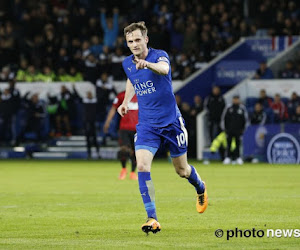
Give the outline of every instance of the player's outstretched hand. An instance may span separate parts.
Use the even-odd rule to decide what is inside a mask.
[[[136,69],[138,70],[139,69],[143,69],[148,66],[148,62],[142,59],[135,59],[136,65]]]
[[[128,106],[124,104],[121,104],[118,108],[117,110],[121,117],[125,117],[123,116],[126,115],[128,112]]]

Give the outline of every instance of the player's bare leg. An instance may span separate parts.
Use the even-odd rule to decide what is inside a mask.
[[[177,173],[180,177],[188,179],[189,182],[195,187],[197,194],[196,208],[199,213],[203,213],[206,210],[208,203],[207,189],[205,183],[201,179],[199,175],[194,167],[188,164],[187,159],[187,155],[186,153],[178,157],[172,158],[172,161],[175,169]]]
[[[143,224],[141,228],[144,232],[148,234],[149,232],[156,233],[162,229],[157,219],[155,203],[155,195],[154,188],[150,173],[152,161],[154,155],[148,150],[144,149],[140,149],[136,151],[138,175],[139,187],[140,191],[148,218],[145,224]]]

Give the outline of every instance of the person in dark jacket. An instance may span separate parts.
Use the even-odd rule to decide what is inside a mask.
[[[12,139],[15,140],[16,138],[16,116],[20,109],[21,105],[21,98],[19,90],[15,88],[15,83],[16,83],[15,79],[13,79],[9,81],[9,90],[11,94],[11,107],[10,107],[12,111],[11,123],[11,127]]]
[[[2,127],[0,133],[0,139],[6,143],[7,143],[13,139],[15,139],[15,130],[14,132],[15,124],[15,116],[18,111],[20,107],[20,95],[19,91],[15,88],[15,81],[16,80],[12,79],[10,80],[9,81],[9,88],[4,89],[3,93],[2,94],[0,90],[0,116],[2,120]]]
[[[254,77],[254,79],[272,79],[274,78],[272,70],[268,67],[266,61],[262,61],[260,64],[259,68],[258,68]]]
[[[7,143],[12,139],[11,137],[12,119],[13,111],[14,113],[12,102],[13,98],[9,88],[5,88],[2,94],[0,91],[0,116],[2,120],[2,124],[0,132],[0,140],[3,142]]]
[[[292,115],[290,119],[291,122],[294,123],[300,123],[300,105],[298,106],[297,106],[295,114]]]
[[[86,139],[88,155],[89,160],[91,157],[91,147],[94,145],[96,148],[98,156],[99,159],[100,157],[99,144],[98,145],[96,129],[95,123],[96,125],[97,105],[97,98],[92,95],[94,94],[90,91],[87,92],[85,98],[81,98],[78,94],[76,90],[75,85],[73,85],[73,90],[75,95],[80,101],[83,105],[84,111],[84,127]]]
[[[248,119],[248,115],[245,106],[241,104],[239,96],[234,96],[232,100],[232,104],[226,107],[222,115],[221,128],[226,132],[227,138],[227,153],[226,157],[223,162],[225,164],[230,164],[231,162],[235,163],[235,160],[239,165],[243,164],[243,160],[240,157],[240,139],[247,125]],[[231,143],[234,137],[236,142],[236,146],[235,150],[231,153]]]
[[[287,106],[288,106],[288,110],[289,116],[291,116],[296,113],[296,109],[300,104],[300,97],[298,96],[296,92],[293,92]]]
[[[294,65],[292,61],[290,60],[288,61],[287,61],[285,65],[285,69],[284,70],[280,72],[280,78],[289,79],[294,78],[294,73],[295,73],[294,69]]]
[[[58,108],[58,113],[56,119],[56,123],[57,131],[56,136],[59,137],[62,135],[62,124],[64,127],[64,129],[67,137],[72,135],[71,131],[70,120],[74,115],[74,95],[63,85],[61,88],[60,98]]]
[[[27,111],[27,119],[25,128],[22,129],[16,140],[16,147],[20,142],[24,140],[25,133],[29,132],[33,132],[36,134],[37,140],[39,143],[42,139],[42,130],[43,122],[46,116],[46,112],[45,105],[41,102],[37,93],[33,94],[29,100],[27,99],[29,95],[29,91],[24,97],[23,100],[25,108]]]
[[[259,95],[258,102],[265,108],[270,108],[271,104],[272,104],[272,99],[268,96],[267,95],[267,94],[265,89],[261,89]]]
[[[264,125],[266,121],[266,114],[263,109],[263,107],[259,102],[257,103],[256,103],[254,108],[254,112],[251,114],[250,119],[252,125],[258,125],[256,124],[263,125]]]
[[[222,113],[225,107],[225,101],[218,86],[214,86],[212,90],[212,93],[207,97],[206,98],[204,102],[204,107],[206,108],[208,112],[209,130],[211,142],[215,139],[215,138],[221,131],[220,124]]]
[[[106,116],[106,110],[109,103],[109,97],[110,93],[114,91],[113,84],[113,80],[112,76],[109,76],[108,73],[104,72],[105,73],[102,73],[100,78],[96,81],[96,92],[98,103],[98,108],[97,106],[99,119],[100,121],[104,121]]]
[[[58,121],[57,117],[58,115],[58,111],[59,103],[58,98],[57,96],[52,94],[53,93],[48,93],[47,96],[47,111],[49,116],[49,120],[50,130],[49,135],[50,137],[54,137],[57,132],[58,134],[58,124],[57,126]]]
[[[12,110],[14,116],[18,111],[20,107],[21,100],[20,93],[15,87],[15,83],[16,83],[15,79],[13,79],[9,81],[9,90],[11,94],[12,100],[12,104],[11,102],[12,108],[11,106]]]

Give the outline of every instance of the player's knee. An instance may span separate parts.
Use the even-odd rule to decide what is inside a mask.
[[[149,172],[150,171],[150,167],[144,162],[138,162],[137,165],[138,172]]]
[[[184,178],[188,178],[189,175],[188,170],[187,168],[183,167],[178,167],[176,168],[176,172],[180,177]]]

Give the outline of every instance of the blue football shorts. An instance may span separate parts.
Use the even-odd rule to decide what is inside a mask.
[[[178,157],[182,155],[187,152],[187,143],[188,145],[187,136],[188,136],[187,131],[185,127],[185,123],[183,118],[179,117],[171,124],[165,127],[160,128],[152,127],[146,124],[139,124],[135,127],[137,132],[134,139],[135,141],[135,151],[140,149],[144,149],[148,150],[155,155],[161,144],[165,145],[169,148],[171,157]]]

